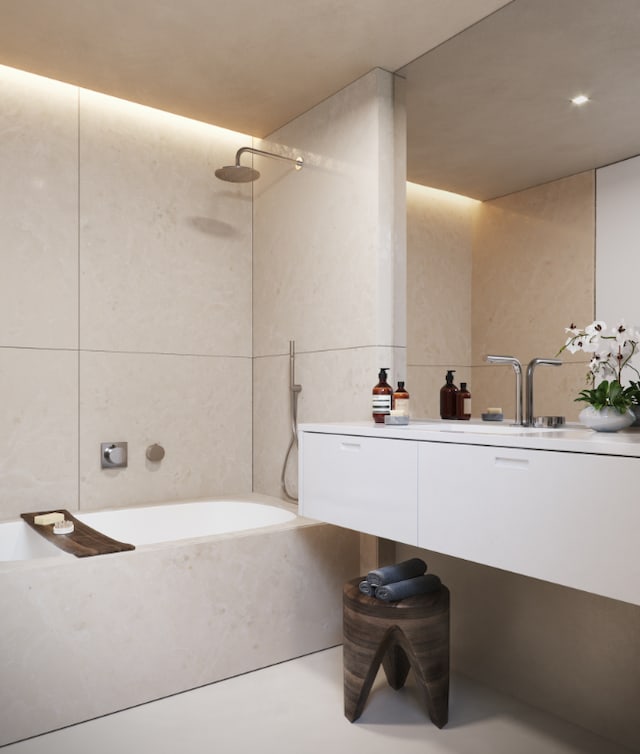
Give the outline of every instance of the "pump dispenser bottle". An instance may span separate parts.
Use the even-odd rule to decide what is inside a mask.
[[[397,412],[403,414],[401,415],[409,416],[409,402],[410,396],[405,387],[405,382],[399,380],[397,389],[393,395],[393,404],[392,409]]]
[[[389,368],[381,368],[378,376],[379,380],[372,390],[372,414],[373,418],[376,423],[384,423],[385,416],[390,414],[392,402],[393,389],[387,382],[387,372]]]
[[[457,394],[456,398],[457,404],[457,418],[460,420],[471,420],[471,394],[467,387],[467,382],[461,382],[460,389]]]
[[[457,419],[457,398],[458,388],[453,383],[453,375],[456,370],[448,370],[446,376],[446,384],[440,389],[440,414],[442,419]]]

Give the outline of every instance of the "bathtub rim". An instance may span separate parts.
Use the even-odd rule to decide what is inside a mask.
[[[228,501],[242,503],[257,503],[283,509],[294,514],[294,518],[288,521],[235,531],[199,536],[137,546],[132,550],[95,556],[101,559],[119,557],[169,548],[186,547],[233,537],[254,536],[262,532],[284,531],[296,528],[317,525],[322,523],[299,515],[297,504],[271,496],[253,492],[222,495],[209,495],[185,499],[147,502],[134,505],[70,510],[71,513],[94,513],[175,505],[198,502]],[[38,558],[23,560],[0,561],[0,574],[18,570],[29,570],[77,562],[91,561],[95,558],[78,558],[67,552]],[[0,522],[0,524],[23,520],[18,517]]]

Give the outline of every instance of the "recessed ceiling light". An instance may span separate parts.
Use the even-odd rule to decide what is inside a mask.
[[[581,94],[576,96],[571,99],[571,102],[576,105],[582,105],[590,101],[588,96],[584,95],[585,94]]]

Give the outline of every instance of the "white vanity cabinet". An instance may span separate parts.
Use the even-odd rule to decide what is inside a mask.
[[[563,585],[634,603],[640,605],[640,491],[636,491],[640,472],[640,459],[538,450],[425,442],[419,444],[419,481],[418,545],[424,548]]]
[[[350,435],[304,432],[300,444],[300,489],[301,513],[305,516],[359,531],[384,537],[409,544],[417,544],[417,443],[400,439],[383,439]]]
[[[299,465],[300,514],[318,520],[536,578],[640,605],[640,434],[605,438],[577,430],[537,437],[512,435],[509,439],[471,433],[379,428],[368,426],[301,425]]]

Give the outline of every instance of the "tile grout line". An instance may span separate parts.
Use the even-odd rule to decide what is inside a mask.
[[[81,225],[80,219],[81,215],[81,160],[80,137],[80,105],[81,99],[80,88],[77,88],[77,343],[77,475],[76,500],[77,510],[81,509],[80,490],[81,471],[80,467],[81,451],[81,418],[80,414],[81,406],[81,321],[80,315],[81,311]]]

